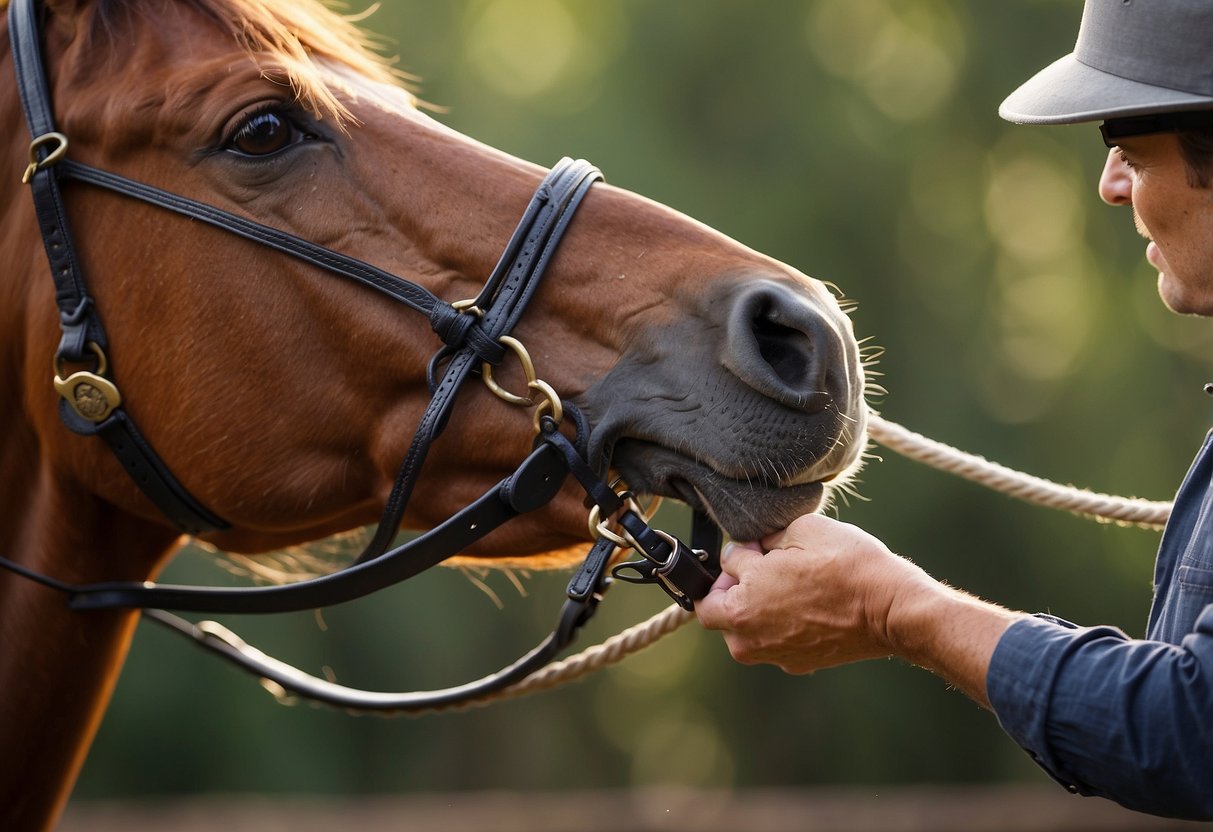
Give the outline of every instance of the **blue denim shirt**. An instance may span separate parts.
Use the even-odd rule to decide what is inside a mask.
[[[1107,797],[1132,809],[1159,815],[1213,820],[1213,435],[1211,431],[1182,484],[1160,545],[1155,574],[1155,593],[1145,640],[1135,640],[1113,627],[1080,627],[1049,616],[1028,617],[1011,625],[998,644],[987,675],[987,694],[1003,729],[1051,775],[1074,793]]]

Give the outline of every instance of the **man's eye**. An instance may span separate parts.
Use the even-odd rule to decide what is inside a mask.
[[[249,116],[236,131],[229,143],[230,148],[241,154],[249,156],[264,156],[273,154],[300,140],[301,136],[287,117],[277,110],[266,110]]]

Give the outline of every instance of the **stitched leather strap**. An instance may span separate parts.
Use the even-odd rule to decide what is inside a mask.
[[[502,690],[526,678],[555,659],[563,649],[573,642],[580,629],[591,619],[608,584],[606,572],[615,545],[601,538],[590,550],[583,564],[571,580],[554,629],[539,645],[505,668],[473,682],[438,690],[410,692],[373,692],[348,687],[307,674],[260,651],[223,626],[211,621],[195,624],[159,609],[145,610],[144,616],[192,640],[199,646],[235,664],[260,679],[273,681],[286,693],[330,706],[361,713],[413,713],[458,705],[469,699]]]
[[[530,300],[577,206],[601,173],[588,162],[562,158],[538,189],[475,304],[484,311],[482,321],[458,312],[424,288],[358,260],[249,219],[129,179],[68,160],[60,163],[61,175],[155,205],[230,232],[369,287],[427,316],[449,348],[457,349],[436,386],[388,497],[379,527],[357,563],[373,559],[386,551],[394,538],[431,445],[444,429],[460,388],[480,362],[500,363],[503,351],[498,339],[512,330]],[[452,323],[452,313],[467,323],[460,327]]]
[[[430,446],[446,424],[457,392],[479,361],[498,364],[505,354],[498,338],[510,331],[521,315],[583,195],[602,174],[586,162],[562,159],[538,189],[503,255],[475,302],[485,313],[482,323],[460,314],[424,288],[361,261],[249,219],[121,176],[67,159],[35,171],[31,183],[48,258],[55,279],[64,333],[58,355],[67,362],[87,360],[90,341],[105,350],[106,338],[96,308],[86,291],[63,208],[58,178],[70,178],[204,222],[374,289],[427,316],[448,349],[456,351],[423,417],[391,491],[380,528],[359,561],[369,560],[385,552],[395,535]],[[155,504],[183,531],[197,533],[227,525],[193,498],[176,479],[125,413],[117,410],[103,426],[95,426],[64,408],[64,421],[76,432],[102,435]],[[10,25],[21,96],[33,137],[53,132],[50,98],[41,62],[35,0],[16,0],[10,7]]]
[[[400,302],[411,308],[428,316],[433,307],[443,302],[419,285],[404,280],[364,262],[328,249],[288,233],[206,204],[109,172],[65,158],[58,165],[60,176],[102,188],[124,197],[135,199],[210,225],[296,258],[337,275],[360,283]]]
[[[601,171],[583,160],[574,161],[566,157],[555,166],[537,190],[475,304],[484,311],[481,327],[494,344],[512,330],[538,285],[573,213],[593,183],[602,178]],[[361,563],[379,556],[390,545],[419,476],[430,445],[445,427],[459,389],[477,364],[475,349],[468,348],[455,354],[448,364],[441,380],[431,387],[432,396],[392,488],[375,535],[357,561]]]
[[[576,208],[594,182],[602,178],[599,170],[583,160],[561,159],[538,189],[475,304],[484,311],[482,322],[460,313],[422,287],[366,263],[241,216],[67,159],[59,164],[61,175],[166,209],[254,241],[375,290],[427,316],[449,348],[457,349],[440,382],[433,387],[431,401],[422,417],[390,493],[376,534],[356,562],[371,560],[387,550],[395,536],[429,448],[445,426],[460,388],[481,361],[499,364],[504,350],[498,339],[512,330],[530,300]],[[452,313],[467,323],[458,328],[451,320]]]
[[[550,501],[559,490],[568,472],[561,455],[545,444],[531,453],[516,472],[476,501],[434,529],[372,561],[350,567],[329,575],[287,585],[227,588],[206,588],[126,582],[71,586],[69,606],[76,610],[156,607],[195,612],[254,614],[289,612],[325,607],[357,599],[412,577],[463,550],[509,520]]]
[[[388,551],[430,446],[446,425],[458,390],[480,362],[499,363],[505,354],[499,339],[511,331],[523,313],[583,197],[602,174],[588,162],[562,159],[543,181],[474,304],[484,312],[480,321],[463,314],[417,285],[358,260],[230,212],[60,157],[67,141],[55,133],[51,101],[42,64],[37,0],[10,0],[9,21],[18,87],[33,142],[29,181],[55,288],[63,335],[56,357],[71,364],[103,359],[106,336],[77,259],[58,181],[65,177],[158,206],[227,231],[373,289],[427,316],[445,346],[430,363],[429,377],[433,394],[393,488],[378,532],[355,566],[329,576],[286,586],[225,589],[126,583],[70,585],[0,558],[0,566],[68,594],[73,609],[146,608],[144,614],[292,693],[357,710],[410,711],[450,704],[513,684],[552,660],[593,613],[608,582],[605,574],[615,545],[600,538],[572,579],[555,630],[543,643],[509,667],[469,685],[422,693],[378,694],[348,689],[310,676],[262,654],[219,625],[207,621],[197,626],[153,607],[216,612],[265,613],[317,608],[357,598],[411,577],[461,551],[508,520],[550,502],[572,469],[592,501],[611,514],[623,503],[584,460],[588,428],[578,410],[566,404],[577,426],[577,447],[546,418],[540,443],[512,476],[440,526],[409,543]],[[194,533],[227,525],[198,503],[175,478],[120,406],[97,424],[63,406],[63,419],[74,432],[102,435],[141,488],[179,528]],[[684,599],[702,596],[712,573],[680,556],[689,550],[681,542],[657,533],[628,511],[622,520],[653,563],[667,559],[646,577],[677,588]],[[696,520],[696,539],[712,537]]]
[[[71,240],[62,200],[52,167],[39,167],[31,175],[29,183],[33,192],[38,221],[56,289],[56,300],[61,311],[69,318],[80,318],[82,314],[91,315],[87,293]],[[33,0],[12,0],[9,5],[10,40],[20,99],[32,140],[53,134],[56,128],[50,105],[50,96],[42,63],[38,21],[38,8]],[[78,351],[65,354],[67,360],[80,361],[84,358],[84,344],[80,342]],[[44,161],[51,151],[48,147],[37,152],[38,161]]]
[[[55,357],[66,363],[85,363],[93,360],[93,344],[104,354],[108,344],[95,303],[89,295],[76,253],[57,176],[64,161],[43,165],[51,149],[36,151],[29,179],[35,210],[55,289],[63,334]],[[227,527],[227,523],[201,504],[173,475],[122,408],[115,409],[104,421],[95,424],[78,416],[69,407],[61,406],[60,411],[66,426],[78,433],[103,437],[146,496],[182,531],[194,534]],[[38,7],[33,0],[12,0],[9,6],[10,37],[20,97],[32,139],[54,134],[55,126],[42,61],[37,22]]]

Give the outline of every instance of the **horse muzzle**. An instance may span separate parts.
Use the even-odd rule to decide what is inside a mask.
[[[849,320],[823,285],[773,277],[722,278],[691,313],[644,333],[617,365],[585,395],[585,411],[595,426],[594,445],[635,491],[673,497],[707,512],[735,539],[756,539],[785,526],[801,514],[821,508],[831,487],[855,470],[866,439],[862,365]]]

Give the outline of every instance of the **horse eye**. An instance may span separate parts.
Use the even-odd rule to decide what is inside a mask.
[[[296,131],[288,118],[279,112],[272,110],[267,110],[250,116],[239,128],[229,142],[231,148],[242,154],[250,156],[265,156],[278,152],[296,140]]]

